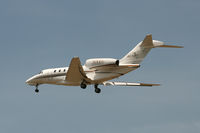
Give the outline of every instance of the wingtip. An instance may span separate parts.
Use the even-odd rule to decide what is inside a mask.
[[[156,86],[160,86],[162,84],[152,84],[140,83],[141,86],[151,86],[149,87]]]
[[[184,48],[184,46],[172,45],[160,45],[162,46],[157,46],[159,47],[172,48]]]
[[[79,57],[78,56],[74,56],[73,59],[79,59]]]
[[[151,86],[161,86],[161,84],[154,84]]]
[[[152,34],[148,34],[145,36],[152,36]]]

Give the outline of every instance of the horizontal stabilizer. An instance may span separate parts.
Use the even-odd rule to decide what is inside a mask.
[[[160,86],[160,84],[155,84],[141,83],[134,83],[120,82],[103,82],[103,85],[106,86],[111,86],[109,85],[116,86],[146,86],[150,87],[155,86]]]
[[[153,40],[153,42],[154,48],[158,47],[169,48],[183,48],[183,46],[171,45],[165,45],[164,42],[156,40]]]
[[[183,48],[183,46],[171,45],[160,45],[162,46],[157,46],[159,47],[172,48]]]

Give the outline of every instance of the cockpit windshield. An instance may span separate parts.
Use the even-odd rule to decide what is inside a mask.
[[[44,71],[40,71],[39,74],[42,74],[43,72]]]

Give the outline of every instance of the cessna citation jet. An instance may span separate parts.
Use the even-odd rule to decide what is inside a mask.
[[[99,86],[97,85],[102,85],[109,86],[107,85],[120,86],[159,86],[159,84],[137,83],[117,82],[113,82],[107,81],[119,77],[140,67],[140,64],[148,53],[152,48],[162,47],[171,48],[182,48],[182,46],[166,45],[165,46],[163,42],[156,40],[152,40],[152,35],[147,35],[144,39],[143,41],[136,45],[136,47],[127,54],[121,59],[105,58],[98,58],[90,59],[86,60],[85,65],[82,66],[79,57],[76,57],[72,58],[71,62],[69,66],[70,67],[55,68],[42,70],[40,73],[35,75],[27,80],[26,83],[29,85],[35,86],[36,87],[35,92],[39,92],[38,87],[39,85],[44,84],[50,84],[70,86],[79,86],[84,89],[89,85],[94,85],[95,90],[96,94],[101,92],[101,89],[97,87]]]

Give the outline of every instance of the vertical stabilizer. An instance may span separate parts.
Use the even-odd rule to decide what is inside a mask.
[[[147,35],[142,42],[138,43],[134,49],[132,50],[120,60],[120,63],[125,64],[140,64],[141,62],[146,56],[151,49],[151,48],[155,47],[153,45],[152,35]]]
[[[142,42],[138,43],[134,49],[132,50],[120,60],[120,63],[123,64],[140,64],[146,56],[151,49],[154,48],[158,47],[173,48],[183,48],[182,46],[170,45],[164,45],[164,42],[156,40],[152,40],[152,35],[150,34],[148,35],[146,35],[146,36]]]

